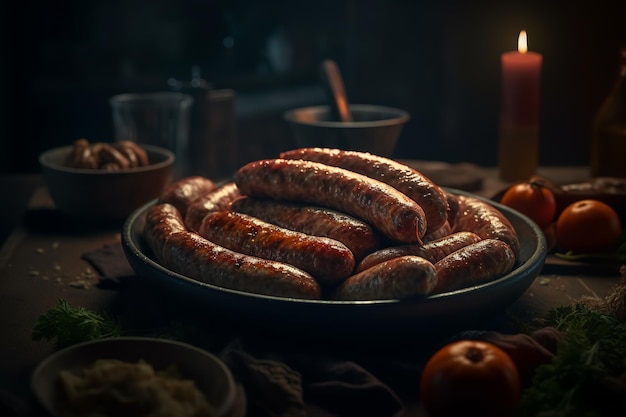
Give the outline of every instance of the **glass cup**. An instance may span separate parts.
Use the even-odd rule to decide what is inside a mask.
[[[149,93],[132,93],[116,95],[110,98],[115,136],[116,141],[130,140],[140,144],[147,144],[163,147],[172,151],[176,156],[174,175],[178,178],[187,175],[189,152],[190,109],[193,102],[192,96],[183,93],[173,92],[151,92]]]

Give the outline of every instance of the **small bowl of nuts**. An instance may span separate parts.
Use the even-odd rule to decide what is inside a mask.
[[[163,148],[146,145],[139,145],[130,141],[122,141],[111,143],[96,142],[91,143],[84,139],[79,139],[72,145],[55,148],[43,152],[39,158],[45,183],[56,208],[65,214],[87,218],[124,219],[138,207],[157,197],[171,180],[175,158],[172,152]]]

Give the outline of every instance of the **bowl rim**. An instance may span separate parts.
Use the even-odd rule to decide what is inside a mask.
[[[52,163],[49,159],[52,155],[61,154],[69,154],[74,147],[73,145],[68,145],[52,148],[44,151],[39,155],[38,159],[41,166],[48,169],[71,174],[92,175],[107,175],[111,176],[125,174],[139,173],[157,170],[173,165],[176,159],[175,154],[168,149],[159,146],[143,144],[138,144],[141,148],[149,152],[164,155],[165,159],[159,162],[149,164],[144,166],[110,171],[98,169],[93,169],[69,167]]]
[[[322,121],[308,122],[295,119],[295,114],[299,112],[306,111],[318,113],[324,111],[330,111],[330,105],[320,105],[301,107],[288,110],[283,114],[283,118],[287,121],[296,125],[316,127],[323,127],[339,129],[364,128],[371,127],[379,127],[404,124],[410,120],[410,114],[405,110],[388,106],[365,104],[350,104],[348,108],[352,111],[383,111],[395,114],[396,116],[386,119],[371,121],[354,121],[350,122],[332,121]]]
[[[30,380],[30,386],[31,390],[41,405],[49,412],[54,412],[46,402],[39,388],[38,382],[45,374],[45,370],[50,367],[54,367],[55,362],[66,356],[70,356],[74,353],[83,350],[88,350],[95,345],[104,345],[114,343],[120,344],[145,343],[155,345],[163,345],[167,344],[175,346],[183,350],[192,350],[209,360],[213,361],[223,374],[227,388],[227,395],[219,406],[215,407],[216,416],[222,416],[226,415],[233,405],[236,395],[236,384],[232,372],[225,362],[216,355],[206,350],[191,344],[171,339],[143,336],[119,336],[98,339],[82,342],[67,346],[52,353],[39,362],[31,373]],[[77,355],[77,357],[87,358],[90,355],[84,356]],[[154,348],[149,351],[154,352]],[[117,359],[112,356],[111,359]]]

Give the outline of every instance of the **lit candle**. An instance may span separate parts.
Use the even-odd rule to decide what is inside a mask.
[[[499,160],[500,175],[503,179],[513,181],[527,179],[535,173],[538,163],[539,121],[540,89],[540,81],[542,62],[542,54],[528,51],[526,31],[521,31],[518,40],[518,51],[506,52],[501,55],[502,80],[502,103],[500,125]]]

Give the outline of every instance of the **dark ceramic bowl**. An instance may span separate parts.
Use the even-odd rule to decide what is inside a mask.
[[[175,366],[183,378],[192,380],[215,410],[215,417],[227,417],[232,410],[236,394],[234,379],[229,368],[219,358],[204,350],[184,343],[163,339],[140,337],[117,337],[82,343],[57,351],[42,361],[34,370],[31,377],[31,388],[35,397],[43,408],[53,417],[60,417],[59,406],[59,373],[64,369],[78,374],[85,368],[91,365],[98,359],[114,359],[134,363],[142,359],[152,366],[156,372]]]
[[[51,149],[42,153],[39,158],[46,186],[57,208],[68,215],[93,218],[124,219],[138,207],[157,197],[170,181],[175,157],[171,151],[160,147],[141,145],[147,152],[150,164],[146,166],[115,171],[72,168],[63,165],[74,146],[67,146]]]
[[[404,126],[408,121],[410,117],[407,111],[389,107],[373,105],[359,105],[355,104],[349,106],[353,118],[353,122],[343,122],[332,120],[330,106],[316,106],[293,109],[284,113],[284,118],[290,125],[297,147],[321,147],[363,151],[387,157],[391,157]]]

